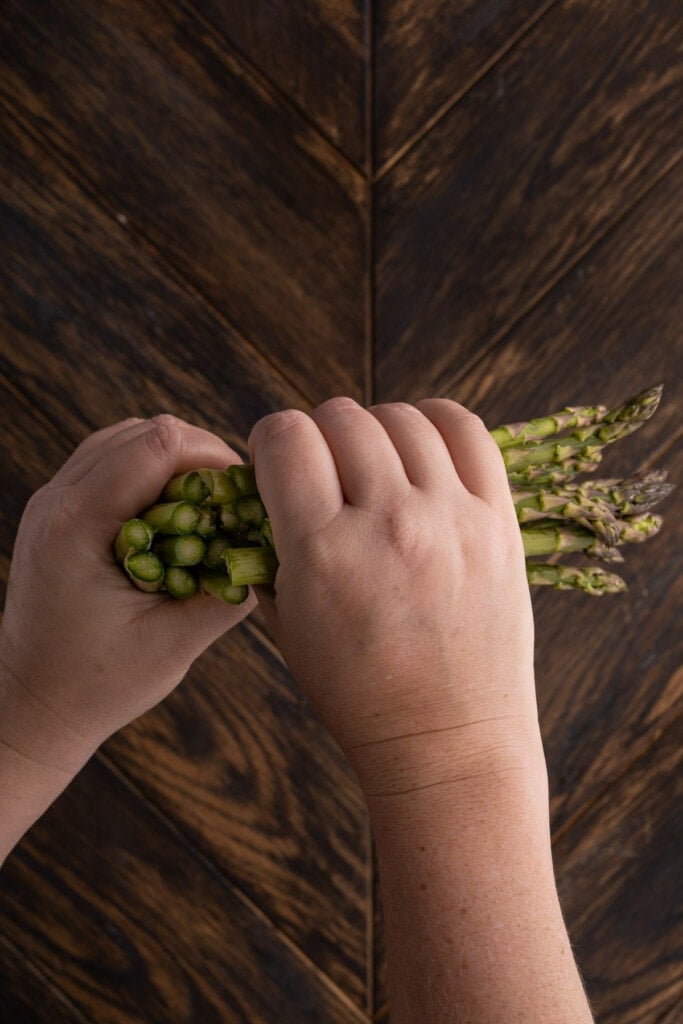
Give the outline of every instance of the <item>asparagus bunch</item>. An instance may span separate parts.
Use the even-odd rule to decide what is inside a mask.
[[[611,411],[604,406],[569,407],[545,417],[499,427],[490,432],[502,452],[523,541],[529,585],[547,585],[560,589],[577,588],[594,595],[619,592],[627,588],[622,578],[597,566],[538,561],[561,553],[577,553],[608,563],[623,562],[622,545],[644,541],[658,532],[663,520],[651,510],[674,489],[661,469],[624,478],[575,482],[578,475],[596,470],[606,446],[634,431],[652,416],[661,400],[661,386],[645,390]],[[164,590],[177,599],[189,599],[198,589],[229,603],[241,603],[247,596],[249,583],[273,583],[278,564],[268,514],[258,494],[253,466],[241,465],[219,470],[198,469],[173,478],[167,485],[158,503],[123,525],[115,542],[115,555],[135,587],[148,592]]]

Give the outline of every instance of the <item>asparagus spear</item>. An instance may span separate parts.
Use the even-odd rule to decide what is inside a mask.
[[[182,566],[168,566],[165,571],[163,588],[173,597],[177,599],[184,600],[193,596],[197,589],[197,582],[192,571]]]
[[[490,433],[500,448],[523,445],[530,441],[536,441],[560,434],[571,428],[585,427],[602,421],[608,410],[603,404],[596,406],[568,407],[553,414],[528,421],[508,424],[493,429]]]
[[[654,414],[661,398],[662,387],[648,388],[608,413],[599,421],[589,426],[576,429],[573,433],[558,440],[526,446],[503,448],[502,453],[506,466],[516,472],[529,466],[545,466],[560,465],[572,459],[589,460],[593,450],[601,448],[633,432]]]
[[[205,555],[206,545],[202,538],[195,534],[187,534],[175,536],[167,536],[153,544],[153,550],[165,566],[190,566],[199,564]]]
[[[588,566],[577,567],[560,564],[539,563],[526,561],[527,578],[530,585],[548,585],[560,590],[579,589],[591,595],[599,595],[624,591],[626,587],[626,583],[622,578],[615,574],[607,572],[600,567]]]
[[[202,592],[231,604],[239,604],[246,600],[248,593],[248,586],[233,586],[225,574],[206,569],[201,572],[199,578],[199,585]]]
[[[138,551],[127,555],[123,562],[123,567],[132,582],[138,589],[148,592],[155,592],[161,589],[164,577],[164,566],[155,554],[149,551]]]
[[[115,542],[115,556],[119,562],[123,562],[128,555],[134,552],[148,550],[154,536],[154,529],[145,520],[134,518],[123,524]]]
[[[246,548],[227,548],[224,552],[224,558],[230,582],[236,586],[248,584],[270,584],[274,582],[278,564],[275,553],[267,548],[261,546]]]
[[[142,517],[147,523],[155,528],[160,534],[188,534],[194,531],[199,521],[200,515],[194,504],[184,501],[165,503],[154,505],[144,513]]]
[[[170,480],[162,493],[162,497],[166,502],[184,501],[182,500],[198,503],[204,500],[209,494],[209,489],[202,479],[199,471],[191,471],[175,477]]]

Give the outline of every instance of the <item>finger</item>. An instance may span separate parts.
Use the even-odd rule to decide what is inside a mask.
[[[405,495],[410,486],[400,458],[389,436],[378,419],[351,399],[345,398],[332,398],[313,411],[312,416],[325,438],[333,456],[345,498],[352,505],[365,508],[376,508],[384,504],[388,496]]]
[[[409,481],[418,488],[431,491],[443,491],[455,478],[453,463],[443,438],[432,422],[413,405],[405,403],[391,403],[371,406],[368,411],[377,418],[390,438],[400,458]]]
[[[132,431],[140,432],[150,421],[139,418],[129,418],[95,432],[86,437],[76,448],[54,476],[53,481],[62,484],[70,484],[76,482],[92,464],[97,457],[99,451],[103,446],[121,438]]]
[[[480,418],[457,403],[447,399],[434,398],[418,401],[417,406],[440,432],[447,446],[457,474],[467,490],[487,502],[496,503],[503,499],[509,502],[510,491],[504,464],[500,451]]]
[[[335,516],[345,503],[333,457],[323,435],[310,417],[301,411],[290,409],[264,417],[258,421],[252,430],[248,441],[250,456],[254,464],[258,489],[269,516],[277,551],[279,540],[286,535],[293,537],[309,531],[312,525],[321,526]]]
[[[106,451],[74,487],[77,503],[89,513],[85,520],[96,521],[104,530],[116,526],[157,501],[167,482],[175,475],[198,467],[219,468],[241,461],[239,455],[217,436],[164,414],[150,420],[154,427],[136,434],[111,451]]]

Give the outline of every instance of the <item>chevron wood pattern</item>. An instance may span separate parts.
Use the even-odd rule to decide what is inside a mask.
[[[683,92],[677,55],[683,33],[678,5],[651,0],[313,0],[309,2],[200,0],[7,0],[0,8],[0,385],[4,497],[0,528],[0,582],[6,586],[14,534],[26,501],[88,432],[124,417],[170,411],[219,433],[245,456],[248,432],[259,416],[287,406],[306,410],[337,393],[368,403],[446,394],[472,408],[492,425],[580,401],[615,401],[649,383],[665,382],[664,404],[650,425],[604,461],[614,476],[656,463],[682,481]],[[389,1022],[380,896],[366,808],[354,775],[300,693],[257,612],[203,656],[169,700],[112,738],[13,853],[0,874],[0,1024],[279,1024]],[[599,1024],[673,1024],[683,1013],[680,906],[680,742],[683,585],[680,504],[672,498],[663,535],[628,558],[626,596],[598,601],[573,594],[535,593],[539,701],[550,776],[555,861],[564,911]]]

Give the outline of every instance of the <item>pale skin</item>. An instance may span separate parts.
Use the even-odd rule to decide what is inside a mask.
[[[260,492],[269,513],[280,564],[274,588],[254,588],[275,640],[298,683],[350,761],[365,794],[378,851],[387,940],[392,1024],[590,1024],[592,1018],[557,900],[550,846],[547,777],[535,701],[533,620],[522,546],[502,460],[482,421],[454,402],[440,399],[362,408],[350,399],[331,399],[309,415],[290,409],[259,420],[248,441]],[[108,547],[122,522],[155,500],[170,475],[200,465],[219,466],[240,460],[221,440],[180,421],[128,421],[88,438],[51,482],[30,502],[18,535],[0,641],[0,861],[105,739],[162,699],[178,684],[196,656],[253,608],[254,598],[235,609],[198,596],[185,603],[133,591],[111,560]],[[39,566],[31,539],[48,531],[55,557]],[[76,560],[70,540],[88,510],[89,524]]]

